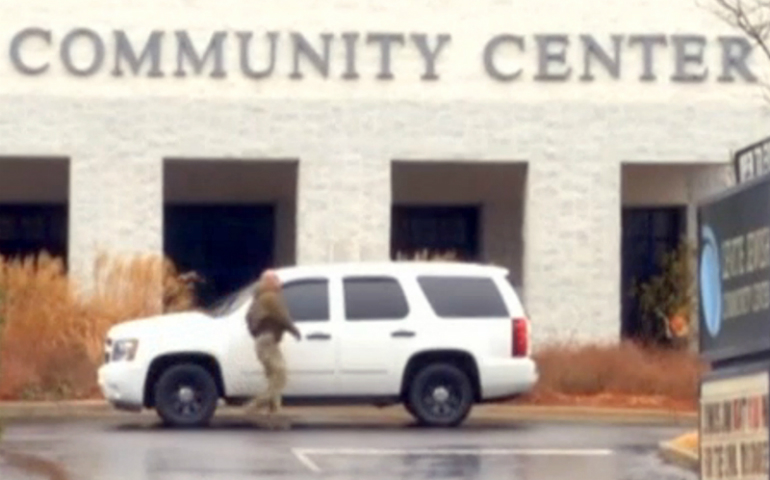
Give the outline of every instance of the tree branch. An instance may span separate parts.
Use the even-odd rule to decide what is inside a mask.
[[[753,48],[759,48],[766,60],[770,62],[770,0],[702,0],[709,4],[705,8],[728,25],[744,34],[748,39]],[[770,103],[770,83],[764,81],[760,82],[762,89],[762,94],[766,102]],[[696,0],[696,3],[703,5],[700,0]]]

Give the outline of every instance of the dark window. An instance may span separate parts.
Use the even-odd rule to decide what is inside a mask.
[[[164,212],[164,248],[166,253],[176,264],[181,271],[194,270],[204,278],[205,282],[196,285],[196,295],[203,306],[210,306],[213,301],[254,281],[264,269],[273,265],[275,221],[274,207],[269,205],[166,205]]]
[[[29,255],[36,255],[44,251],[54,256],[61,257],[66,264],[68,227],[68,213],[66,205],[4,205],[0,206],[0,255],[8,257],[23,257]]]
[[[506,317],[510,314],[496,285],[492,279],[484,277],[456,277],[434,276],[420,276],[418,281],[434,311],[440,317],[448,318],[487,317]]]
[[[328,321],[330,317],[328,280],[323,279],[311,279],[289,282],[283,286],[283,293],[286,304],[292,319],[297,322],[308,321]]]
[[[392,207],[391,250],[391,257],[396,258],[399,253],[410,256],[426,250],[432,253],[442,253],[453,252],[459,259],[467,261],[476,261],[479,257],[479,207],[473,206],[402,206]]]
[[[621,269],[622,281],[621,304],[622,326],[621,332],[623,337],[648,339],[657,338],[665,333],[659,330],[659,325],[651,322],[646,322],[642,316],[637,298],[631,296],[631,289],[634,281],[647,282],[651,277],[660,274],[660,269],[656,261],[661,254],[675,249],[686,231],[686,207],[663,207],[624,207],[622,213],[622,260]]]
[[[409,309],[405,295],[400,285],[395,279],[384,277],[360,277],[356,278],[345,278],[344,283],[344,296],[346,316],[347,320],[387,320],[402,319],[407,316]]]

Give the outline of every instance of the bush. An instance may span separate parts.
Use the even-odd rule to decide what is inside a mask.
[[[110,327],[125,320],[189,308],[194,305],[193,287],[176,270],[169,260],[160,256],[139,256],[131,258],[113,258],[101,254],[94,263],[93,288],[87,291],[67,276],[62,259],[43,254],[15,259],[0,259],[0,291],[4,292],[5,329],[0,344],[0,370],[3,380],[0,386],[0,399],[51,399],[92,397],[98,395],[95,372],[102,359],[104,336]]]
[[[529,401],[552,401],[561,398],[594,396],[598,395],[624,397],[658,397],[683,405],[693,407],[697,404],[699,377],[707,368],[693,352],[641,346],[631,342],[621,342],[617,344],[581,344],[551,343],[537,350],[533,355],[540,372],[540,379]]]
[[[649,342],[683,348],[688,348],[692,333],[691,324],[696,302],[696,283],[694,266],[696,262],[697,250],[690,240],[683,238],[675,249],[661,252],[657,261],[660,273],[649,278],[646,282],[640,283],[634,280],[630,293],[639,303],[639,312],[642,317],[642,326],[641,339]]]

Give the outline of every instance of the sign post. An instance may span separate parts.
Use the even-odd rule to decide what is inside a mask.
[[[768,430],[768,395],[770,391],[770,175],[761,175],[755,166],[770,162],[752,153],[763,147],[761,143],[742,150],[735,158],[738,185],[700,204],[698,208],[699,252],[699,336],[701,357],[712,363],[712,371],[701,379],[699,415],[700,478],[704,480],[770,480],[770,434]]]

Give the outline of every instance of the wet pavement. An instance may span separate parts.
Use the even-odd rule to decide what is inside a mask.
[[[8,425],[2,445],[6,450],[30,453],[55,462],[66,471],[68,480],[181,480],[211,478],[226,480],[257,479],[408,479],[549,480],[554,479],[629,480],[696,480],[697,475],[663,463],[657,456],[656,443],[683,433],[683,428],[621,425],[588,425],[560,423],[518,423],[491,425],[469,423],[455,430],[436,430],[397,425],[330,425],[296,422],[289,431],[268,431],[249,421],[223,418],[207,429],[181,431],[162,428],[155,421],[141,420],[20,423]],[[0,464],[0,477],[4,480],[29,480],[43,477],[26,477]]]
[[[0,458],[0,479],[5,480],[29,480],[30,476],[23,471],[13,466],[4,458]]]

